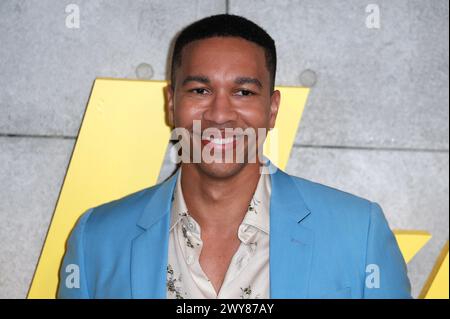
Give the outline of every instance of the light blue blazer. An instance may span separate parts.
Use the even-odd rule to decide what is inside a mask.
[[[320,184],[289,175],[279,169],[271,175],[272,185],[270,208],[270,298],[410,298],[410,287],[405,263],[395,238],[378,204]],[[171,201],[178,172],[165,182],[91,209],[81,216],[68,241],[66,253],[60,269],[60,281],[57,295],[61,298],[166,298],[166,269],[167,265]]]

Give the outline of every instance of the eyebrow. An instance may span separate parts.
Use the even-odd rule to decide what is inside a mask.
[[[239,85],[246,84],[254,84],[260,88],[262,88],[262,84],[261,83],[257,78],[245,77],[237,77],[234,82]]]
[[[210,82],[209,78],[205,76],[195,75],[193,76],[188,76],[183,80],[182,84],[183,86],[190,82],[199,82],[205,84],[209,84]]]
[[[182,83],[183,86],[190,82],[197,82],[205,84],[209,84],[210,83],[210,79],[208,77],[200,75],[189,75],[191,76],[186,76]],[[259,87],[260,88],[262,88],[262,84],[257,78],[247,77],[237,77],[234,81],[234,83],[239,85],[246,84],[253,84]]]

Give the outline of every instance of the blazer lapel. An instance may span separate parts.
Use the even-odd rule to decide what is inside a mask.
[[[133,240],[131,250],[131,290],[132,298],[142,299],[147,298],[153,298],[161,299],[166,298],[166,271],[168,255],[170,212],[172,201],[172,197],[179,170],[175,174],[157,188],[143,212],[137,225],[144,230],[140,235]]]
[[[313,231],[301,225],[301,222],[311,213],[304,202],[300,192],[292,177],[278,169],[277,172],[271,175],[272,187],[270,217],[270,298],[307,298],[313,247]]]

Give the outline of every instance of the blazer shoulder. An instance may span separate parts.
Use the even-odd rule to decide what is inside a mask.
[[[94,207],[89,209],[84,215],[88,215],[85,220],[86,228],[97,233],[120,232],[120,230],[129,231],[131,227],[135,228],[137,222],[144,209],[161,184],[156,184],[156,185],[134,192],[123,197]]]
[[[334,219],[350,219],[354,222],[358,220],[365,223],[370,219],[371,212],[374,206],[378,206],[379,205],[367,199],[332,187],[299,177],[291,175],[308,208],[315,213],[319,213],[325,214]]]

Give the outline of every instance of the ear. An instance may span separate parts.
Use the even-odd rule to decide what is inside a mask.
[[[167,104],[167,118],[169,126],[174,127],[174,92],[172,86],[169,84],[168,84],[165,89],[166,98]]]
[[[275,90],[272,94],[271,97],[271,101],[269,119],[269,128],[274,128],[277,116],[280,103],[281,95],[279,90]]]

